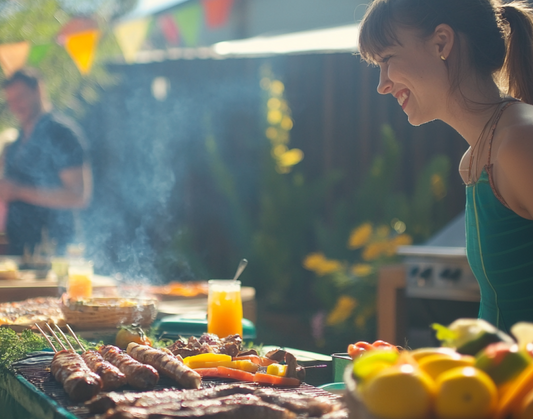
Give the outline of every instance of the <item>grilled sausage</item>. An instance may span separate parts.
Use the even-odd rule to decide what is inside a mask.
[[[112,345],[104,345],[99,348],[99,352],[105,360],[116,366],[120,371],[126,375],[128,384],[135,388],[143,390],[154,388],[159,379],[159,375],[157,371],[154,367],[142,363],[134,359],[129,355],[117,347]]]
[[[201,376],[196,372],[187,366],[173,355],[161,350],[156,349],[152,347],[131,342],[127,348],[127,352],[131,357],[140,362],[153,366],[159,373],[167,376],[185,388],[192,389],[199,389],[201,382]]]
[[[88,400],[97,394],[102,388],[103,384],[101,378],[96,374],[90,370],[80,355],[72,351],[63,350],[55,354],[51,364],[51,372],[56,380],[62,384],[65,391],[72,400],[78,402]]]
[[[127,379],[124,373],[123,373],[114,365],[104,359],[101,354],[93,350],[86,350],[81,356],[89,368],[101,377],[103,384],[103,391],[109,391],[114,390],[126,384],[127,384]]]

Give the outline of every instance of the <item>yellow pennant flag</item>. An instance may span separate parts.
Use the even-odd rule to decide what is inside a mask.
[[[30,44],[28,41],[18,42],[19,43],[4,44],[0,45],[0,64],[6,78],[10,77],[13,73],[25,66],[30,50]]]
[[[115,27],[114,33],[118,43],[123,53],[124,58],[127,63],[131,63],[135,61],[136,55],[144,42],[150,22],[148,18],[139,19],[125,22]]]
[[[65,48],[77,66],[81,74],[84,75],[88,74],[93,64],[96,47],[100,35],[100,31],[96,29],[86,31],[72,34],[67,36],[65,42]]]

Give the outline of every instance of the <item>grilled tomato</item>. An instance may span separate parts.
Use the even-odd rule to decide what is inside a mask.
[[[130,326],[122,326],[117,333],[115,340],[115,345],[122,349],[126,349],[129,343],[134,342],[143,345],[152,346],[152,342],[150,338],[147,337],[142,329],[139,325],[133,324]]]

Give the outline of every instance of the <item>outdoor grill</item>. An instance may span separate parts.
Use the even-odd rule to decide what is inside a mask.
[[[465,221],[464,212],[455,218],[433,237],[423,245],[413,246],[403,246],[399,248],[398,254],[405,256],[404,261],[406,272],[406,297],[418,298],[476,302],[480,300],[479,286],[467,262],[465,243]]]
[[[43,412],[49,412],[49,417],[65,417],[65,413],[75,415],[77,419],[91,419],[99,416],[91,414],[88,409],[83,403],[76,403],[70,400],[67,394],[63,389],[61,384],[54,380],[50,372],[50,364],[54,354],[50,352],[40,352],[33,354],[27,358],[12,365],[13,371],[20,379],[11,378],[18,383],[23,383],[20,387],[22,395],[26,403],[38,403]],[[277,388],[278,391],[314,397],[326,397],[333,400],[339,399],[339,396],[303,382],[299,387],[287,388]],[[236,383],[236,381],[219,379],[203,378],[201,388],[206,388],[228,383]],[[173,382],[162,375],[159,382],[153,390],[159,390],[175,388]],[[126,390],[115,390],[119,392],[128,391],[139,391],[126,387]]]

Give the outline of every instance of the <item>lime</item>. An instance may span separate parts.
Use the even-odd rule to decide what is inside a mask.
[[[353,370],[354,375],[357,380],[364,382],[376,373],[391,366],[398,360],[399,354],[398,352],[385,349],[376,349],[364,353],[354,361]]]

